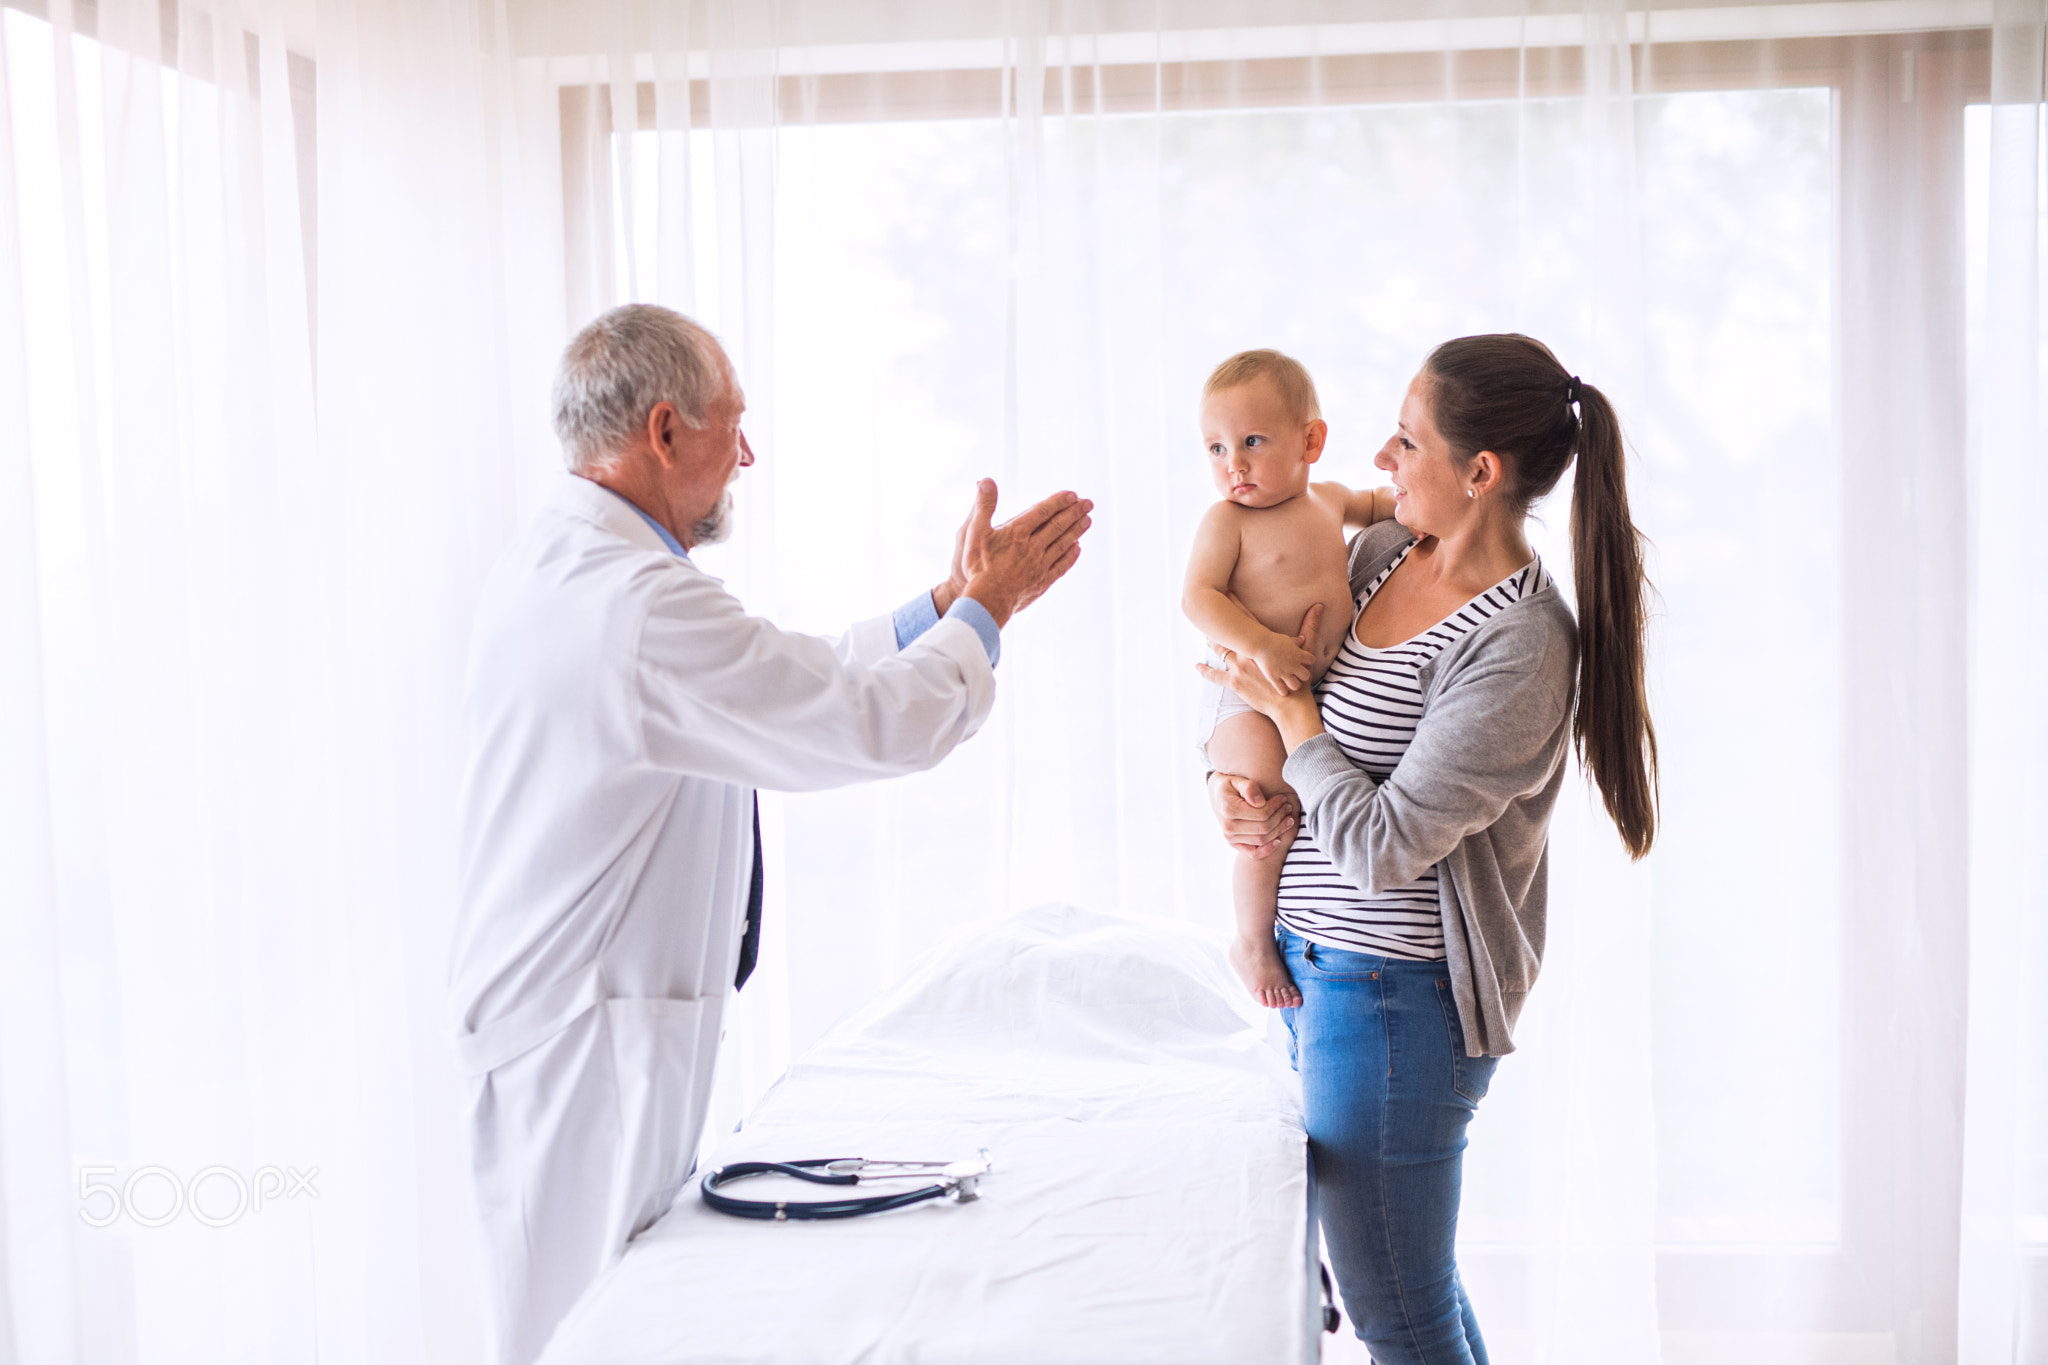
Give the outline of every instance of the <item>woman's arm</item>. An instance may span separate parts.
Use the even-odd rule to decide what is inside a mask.
[[[1513,799],[1540,790],[1561,763],[1569,738],[1572,662],[1569,636],[1553,636],[1534,620],[1535,631],[1504,632],[1478,642],[1429,705],[1402,760],[1384,783],[1354,766],[1335,741],[1324,733],[1319,715],[1302,715],[1301,700],[1261,688],[1236,661],[1216,676],[1276,722],[1290,754],[1283,774],[1297,793],[1318,845],[1346,880],[1367,895],[1406,884],[1447,855],[1469,834],[1492,825]]]
[[[1406,884],[1451,853],[1469,835],[1492,826],[1514,799],[1539,792],[1554,776],[1569,746],[1572,682],[1569,659],[1520,659],[1503,649],[1504,657],[1468,659],[1430,702],[1402,759],[1383,783],[1354,766],[1331,737],[1315,738],[1293,749],[1283,773],[1299,795],[1319,846],[1346,880],[1368,895]]]
[[[1324,731],[1314,693],[1306,688],[1285,692],[1276,687],[1255,661],[1232,649],[1222,649],[1222,668],[1198,663],[1197,668],[1205,678],[1233,689],[1245,702],[1274,721],[1289,752],[1307,739]],[[1317,636],[1324,608],[1322,603],[1310,605],[1291,644],[1306,652]]]

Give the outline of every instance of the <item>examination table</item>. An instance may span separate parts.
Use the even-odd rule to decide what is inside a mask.
[[[900,984],[833,1030],[797,1062],[713,1154],[709,1164],[836,1157],[949,1161],[987,1150],[993,1163],[973,1202],[938,1200],[845,1221],[750,1221],[707,1209],[692,1178],[668,1212],[592,1287],[555,1333],[541,1365],[1206,1365],[1300,1365],[1317,1357],[1322,1300],[1312,1257],[1305,1146],[1297,1081],[1225,964],[1219,940],[1165,923],[1137,922],[1054,906],[1026,912],[942,944]],[[721,1193],[772,1200],[867,1194],[765,1176],[731,1183]]]

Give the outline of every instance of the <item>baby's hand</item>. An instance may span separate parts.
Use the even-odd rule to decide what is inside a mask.
[[[1264,646],[1252,652],[1252,657],[1275,689],[1287,696],[1307,684],[1312,677],[1316,661],[1315,655],[1292,637],[1273,634]]]

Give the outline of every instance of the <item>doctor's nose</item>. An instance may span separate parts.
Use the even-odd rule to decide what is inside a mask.
[[[738,434],[740,450],[738,464],[740,468],[751,467],[755,462],[755,456],[742,430]]]

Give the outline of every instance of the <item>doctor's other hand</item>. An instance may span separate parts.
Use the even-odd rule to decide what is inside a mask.
[[[1054,494],[1000,525],[992,523],[998,495],[994,480],[983,479],[978,482],[976,504],[956,538],[955,566],[947,587],[980,603],[1002,627],[1015,612],[1029,605],[1072,567],[1080,552],[1079,540],[1092,524],[1092,502],[1069,491]]]
[[[1215,771],[1207,778],[1211,805],[1228,843],[1235,849],[1256,860],[1270,856],[1298,822],[1298,805],[1293,795],[1285,791],[1269,798],[1254,778]]]

